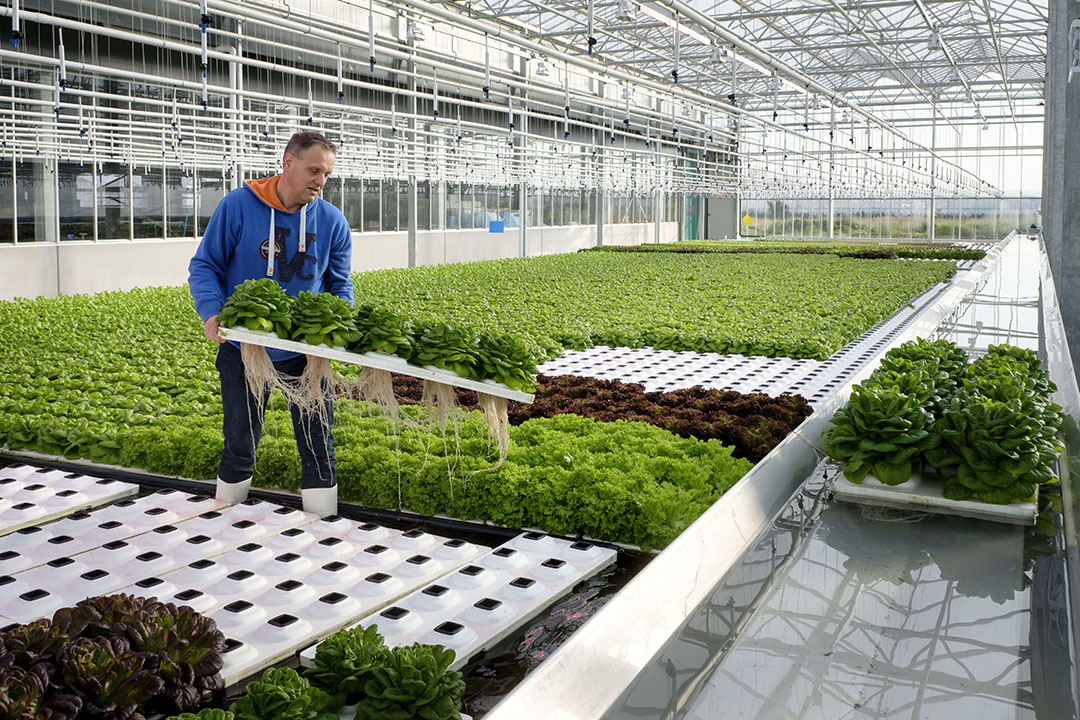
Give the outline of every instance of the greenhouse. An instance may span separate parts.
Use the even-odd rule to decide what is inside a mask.
[[[0,719],[397,720],[817,720],[1068,720],[1080,710],[1080,428],[1080,2],[1072,0],[585,0],[0,0],[0,702]]]

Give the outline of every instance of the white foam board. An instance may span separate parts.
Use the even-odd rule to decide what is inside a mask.
[[[960,516],[1017,525],[1034,525],[1037,514],[1037,503],[1032,501],[1002,505],[981,502],[974,500],[950,500],[941,496],[941,484],[917,474],[905,483],[894,486],[886,485],[870,474],[861,484],[853,483],[839,472],[833,486],[835,499],[856,503]]]

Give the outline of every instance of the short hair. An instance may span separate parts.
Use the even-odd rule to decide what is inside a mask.
[[[284,150],[284,154],[289,154],[298,155],[313,145],[318,145],[335,154],[336,156],[337,150],[336,145],[323,135],[314,131],[301,131],[292,135]]]

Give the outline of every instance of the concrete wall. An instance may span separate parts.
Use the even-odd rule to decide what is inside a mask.
[[[188,263],[197,246],[196,240],[89,242],[0,246],[0,301],[21,297],[49,297],[156,286],[173,286],[186,284]],[[460,230],[421,232],[417,234],[417,263],[422,264],[440,264],[517,257],[519,253],[519,234],[515,227],[501,234],[478,230]],[[362,271],[406,266],[408,261],[407,232],[354,234],[353,270]],[[527,254],[531,256],[572,252],[595,244],[596,226],[535,227],[528,231]],[[604,243],[625,245],[654,242],[655,226],[650,224],[604,226]],[[672,242],[678,238],[678,223],[662,223],[661,242]]]

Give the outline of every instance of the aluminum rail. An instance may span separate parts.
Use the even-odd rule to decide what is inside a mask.
[[[875,355],[795,430],[673,542],[563,645],[535,669],[501,702],[486,715],[484,720],[588,720],[601,718],[728,571],[796,493],[822,456],[821,435],[835,412],[844,404],[853,386],[870,375],[879,358],[890,349],[916,337],[928,335],[966,299],[976,292],[988,272],[994,267],[1004,245],[1016,236],[1015,232],[992,249],[973,269],[957,276],[936,301]]]

